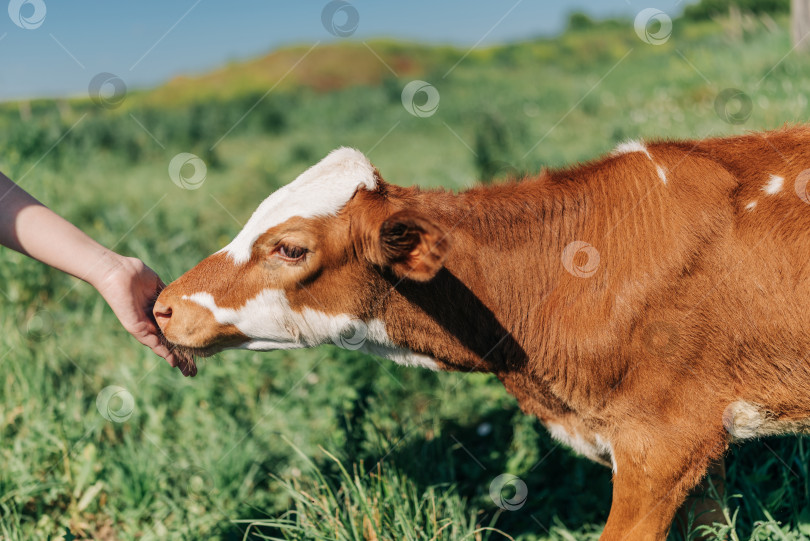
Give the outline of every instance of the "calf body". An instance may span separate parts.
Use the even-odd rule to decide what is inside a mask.
[[[231,245],[208,258],[166,288],[155,305],[155,316],[167,339],[177,347],[204,356],[226,348],[275,349],[313,346],[328,342],[357,347],[402,363],[444,370],[494,372],[527,414],[537,415],[553,435],[586,456],[613,468],[614,498],[602,539],[664,540],[678,506],[732,440],[806,430],[810,423],[810,198],[805,191],[810,171],[810,129],[798,127],[737,137],[681,142],[625,143],[603,159],[506,184],[472,189],[458,194],[388,185],[360,152],[341,148],[264,201]]]

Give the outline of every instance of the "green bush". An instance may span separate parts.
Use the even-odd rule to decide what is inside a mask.
[[[719,16],[727,15],[732,6],[737,6],[741,11],[757,14],[763,14],[778,15],[790,13],[790,0],[701,0],[697,3],[687,5],[684,9],[683,15],[686,19],[695,21],[706,20]]]

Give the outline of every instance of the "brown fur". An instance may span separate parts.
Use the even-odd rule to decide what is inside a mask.
[[[360,190],[335,218],[293,219],[270,230],[256,244],[251,261],[235,269],[221,254],[210,257],[163,291],[158,305],[175,307],[172,318],[157,318],[168,338],[185,346],[214,350],[236,332],[213,324],[189,337],[174,329],[181,293],[216,289],[220,306],[239,307],[267,286],[284,290],[294,311],[310,306],[324,312],[382,319],[396,344],[435,359],[442,369],[492,371],[517,398],[523,411],[593,442],[609,441],[616,467],[613,502],[602,540],[664,540],[677,508],[713,462],[722,457],[729,440],[723,412],[738,400],[761,408],[769,433],[799,431],[810,417],[810,261],[810,207],[794,192],[794,181],[810,164],[810,129],[801,127],[729,138],[647,144],[648,153],[631,152],[497,186],[476,188],[459,194],[382,184],[374,191]],[[567,246],[576,241],[586,242],[598,252],[599,264],[588,278],[573,275],[562,262]],[[280,264],[274,257],[280,239],[292,237],[312,250],[299,265]],[[785,178],[781,192],[771,195],[762,191],[771,173]],[[185,306],[189,319],[203,317],[199,307]]]

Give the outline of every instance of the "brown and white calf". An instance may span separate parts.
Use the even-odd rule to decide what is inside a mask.
[[[733,440],[806,430],[810,423],[810,210],[806,188],[810,170],[810,128],[800,127],[700,141],[624,143],[603,159],[513,182],[454,193],[388,184],[361,152],[341,147],[265,200],[232,242],[169,285],[160,295],[153,312],[167,340],[188,352],[205,356],[227,348],[268,350],[310,347],[334,342],[410,365],[441,370],[493,372],[519,401],[524,412],[538,416],[554,437],[569,443],[578,452],[613,468],[614,497],[602,540],[664,540],[678,506]]]

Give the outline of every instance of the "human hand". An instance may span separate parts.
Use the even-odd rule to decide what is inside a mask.
[[[138,259],[121,256],[100,245],[72,224],[50,210],[0,172],[0,193],[4,193],[0,207],[0,245],[6,246],[90,283],[101,293],[125,329],[140,342],[168,361],[171,366],[176,366],[187,376],[196,374],[196,367],[192,355],[171,349],[152,318],[152,307],[159,293],[165,286],[154,272]]]
[[[198,372],[192,356],[170,349],[161,338],[160,332],[152,318],[152,308],[158,294],[165,286],[157,274],[139,259],[120,256],[116,254],[114,261],[109,270],[94,285],[112,309],[124,328],[140,342],[150,348],[157,355],[164,358],[171,366],[179,368],[184,376],[194,376]]]

